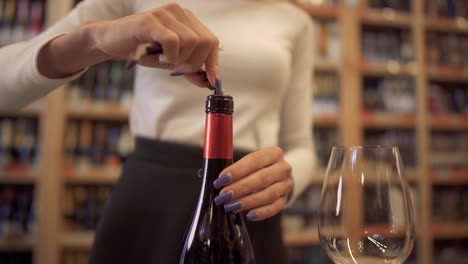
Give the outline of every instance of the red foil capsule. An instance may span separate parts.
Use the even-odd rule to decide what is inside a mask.
[[[211,113],[206,115],[205,131],[204,154],[204,158],[209,159],[232,159],[233,157],[232,125],[232,115],[215,113]]]

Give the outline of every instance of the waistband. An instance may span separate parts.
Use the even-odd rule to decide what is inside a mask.
[[[135,149],[132,156],[138,159],[150,160],[156,162],[169,166],[190,168],[194,168],[198,169],[201,168],[203,159],[203,147],[180,143],[162,141],[141,137],[137,137],[136,140]],[[234,162],[237,161],[249,153],[249,151],[243,150],[236,150],[235,148],[233,158]]]

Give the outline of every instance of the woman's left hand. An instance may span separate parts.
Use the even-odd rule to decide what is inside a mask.
[[[291,176],[292,168],[285,160],[283,151],[278,147],[270,147],[252,153],[247,155],[237,162],[226,168],[221,172],[220,177],[213,183],[216,188],[222,188],[219,195],[214,199],[218,206],[224,205],[225,212],[238,212],[249,211],[246,218],[251,221],[259,221],[273,216],[279,212],[284,206],[293,187],[293,180]]]

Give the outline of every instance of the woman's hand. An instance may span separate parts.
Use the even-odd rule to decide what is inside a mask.
[[[195,73],[205,66],[209,82],[215,87],[218,73],[218,54],[219,42],[216,36],[212,33],[188,10],[175,3],[171,3],[143,13],[132,15],[115,20],[92,22],[87,24],[75,32],[63,35],[51,41],[49,50],[40,52],[44,55],[51,55],[46,52],[55,52],[57,68],[63,74],[76,72],[88,66],[113,58],[128,59],[140,45],[145,44],[158,45],[163,51],[162,55],[143,56],[138,63],[148,67],[163,68],[185,73]],[[206,87],[207,83],[202,80],[203,76],[195,74],[188,74],[187,78],[196,85]],[[76,46],[81,48],[72,48]]]
[[[220,176],[214,183],[215,188],[222,188],[220,195],[215,198],[215,201],[218,206],[224,205],[226,212],[236,211],[237,212],[248,211],[247,219],[253,221],[260,221],[275,215],[283,208],[293,187],[293,180],[291,176],[292,168],[284,159],[283,151],[278,147],[270,147],[250,154],[225,169],[221,172]]]

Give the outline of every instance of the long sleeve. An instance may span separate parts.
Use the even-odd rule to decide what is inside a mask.
[[[37,56],[42,47],[53,39],[61,35],[74,30],[83,24],[89,21],[106,20],[115,19],[127,15],[131,13],[130,1],[124,0],[85,0],[74,8],[70,13],[44,32],[31,40],[10,45],[0,48],[0,65],[2,65],[0,72],[0,110],[6,111],[11,110],[16,110],[44,96],[57,87],[62,85],[79,76],[84,70],[78,73],[63,79],[50,79],[40,74],[37,65]]]
[[[285,158],[292,167],[292,175],[294,182],[294,189],[289,204],[292,202],[303,192],[310,182],[316,163],[316,158],[312,134],[311,102],[312,98],[311,83],[313,70],[312,67],[314,46],[313,35],[313,26],[309,19],[298,36],[293,52],[292,61],[292,73],[289,87],[283,102],[283,109],[281,118],[280,139],[280,145],[285,152]]]

